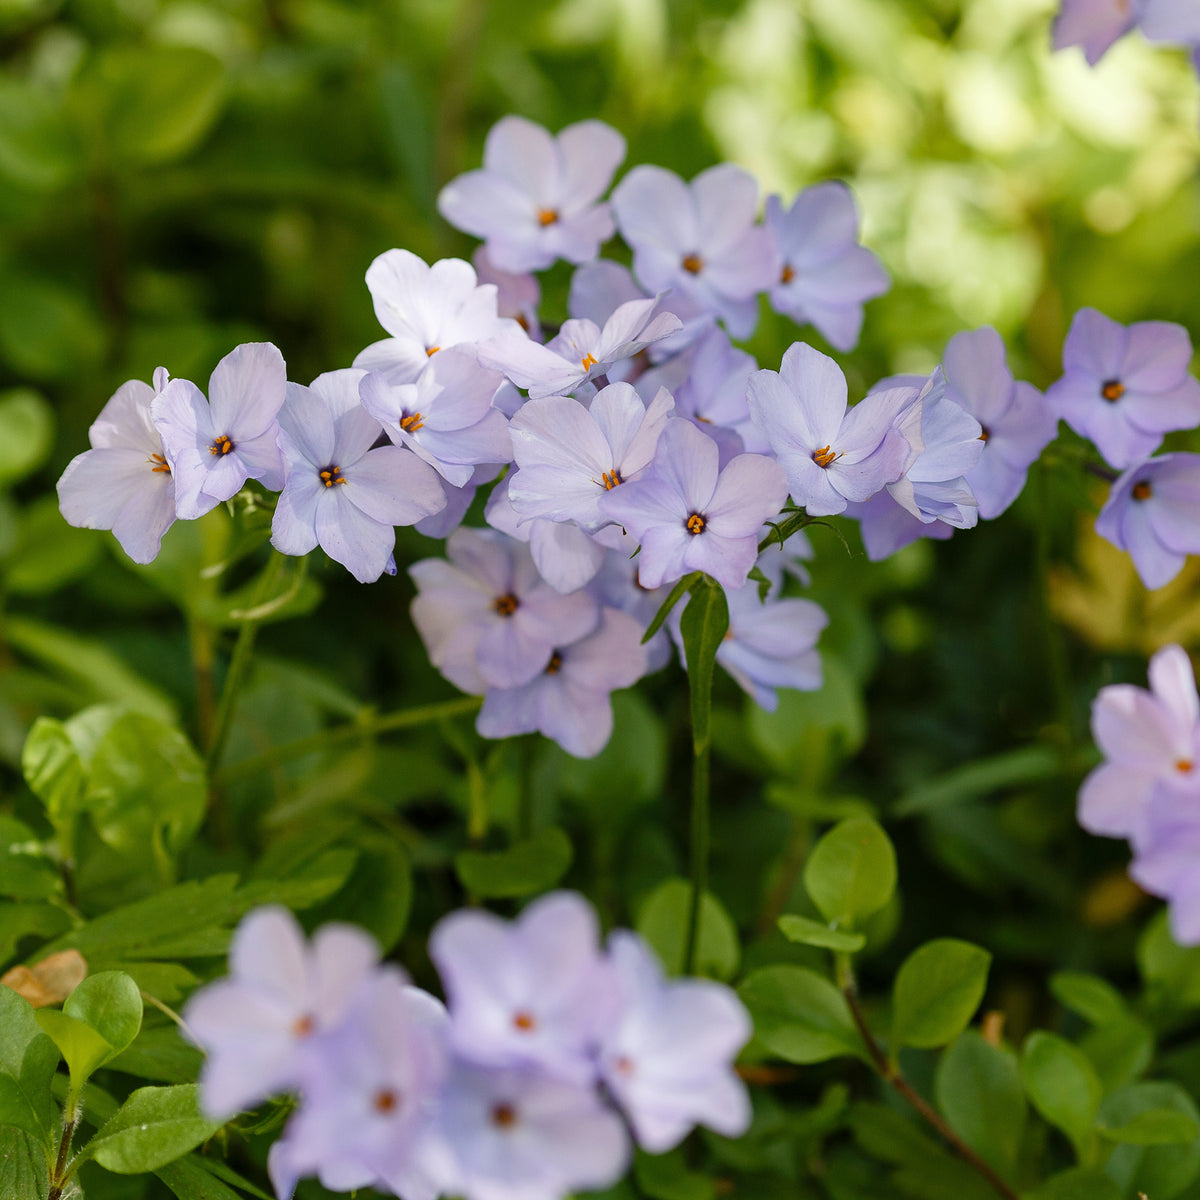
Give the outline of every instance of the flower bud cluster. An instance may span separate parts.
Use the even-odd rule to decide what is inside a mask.
[[[751,1121],[748,1094],[731,1063],[752,1032],[749,1017],[732,990],[708,980],[667,978],[646,943],[629,931],[615,930],[602,950],[594,910],[578,893],[558,892],[539,898],[511,923],[481,910],[461,910],[442,918],[431,934],[429,952],[440,974],[447,1004],[411,985],[399,967],[378,963],[377,949],[366,934],[351,926],[325,925],[308,942],[290,912],[264,908],[247,916],[233,937],[229,977],[197,991],[184,1013],[189,1030],[207,1055],[200,1079],[202,1107],[213,1119],[225,1119],[280,1092],[294,1092],[299,1103],[268,1159],[272,1181],[281,1200],[290,1197],[299,1179],[313,1175],[335,1192],[372,1186],[411,1200],[453,1195],[473,1200],[550,1200],[616,1183],[629,1166],[632,1142],[655,1154],[676,1146],[697,1123],[736,1137]]]

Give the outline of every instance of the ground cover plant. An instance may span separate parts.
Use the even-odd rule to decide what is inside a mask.
[[[1134,1198],[1200,1197],[1200,709],[1191,659],[1200,528],[1200,384],[1191,372],[1197,294],[1195,5],[1186,1],[853,0],[732,4],[210,4],[22,0],[0,9],[0,363],[2,636],[0,654],[0,1196],[133,1200],[355,1195],[702,1200],[714,1196]]]

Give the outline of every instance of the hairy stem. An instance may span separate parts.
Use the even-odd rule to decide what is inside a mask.
[[[70,1176],[68,1164],[71,1142],[79,1121],[80,1113],[79,1109],[80,1091],[74,1087],[68,1090],[63,1112],[63,1127],[55,1163],[52,1172],[47,1200],[60,1200]]]

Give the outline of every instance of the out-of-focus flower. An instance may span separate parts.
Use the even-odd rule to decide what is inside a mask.
[[[158,554],[163,536],[176,518],[175,486],[160,434],[151,417],[151,402],[167,385],[169,377],[165,367],[155,370],[153,387],[138,380],[127,381],[110,397],[89,430],[90,449],[71,460],[56,486],[63,518],[75,527],[111,530],[128,556],[137,563],[150,563]]]
[[[1082,308],[1075,316],[1063,349],[1064,375],[1046,391],[1046,399],[1053,411],[1083,436],[1090,438],[1108,462],[1121,470],[1155,451],[1166,431],[1191,428],[1200,423],[1200,383],[1188,373],[1193,352],[1189,335],[1182,326],[1158,321],[1122,326],[1094,309]]]
[[[780,196],[770,196],[766,202],[766,225],[775,238],[781,263],[779,276],[768,291],[772,307],[801,324],[810,322],[837,350],[848,351],[856,347],[863,322],[863,303],[886,292],[891,281],[876,255],[859,244],[859,220],[852,194],[844,184],[830,181],[809,187],[798,194],[789,210],[784,210]]]
[[[519,116],[506,116],[491,129],[485,142],[484,167],[457,177],[443,188],[438,198],[438,211],[451,225],[484,239],[488,256],[497,267],[506,272],[537,271],[551,266],[559,257],[578,264],[596,258],[600,244],[613,235],[613,222],[608,205],[599,202],[626,154],[625,141],[618,132],[600,121],[588,120],[566,127],[555,137],[544,128]]]
[[[1145,829],[1129,869],[1130,876],[1147,891],[1168,901],[1171,930],[1176,942],[1185,947],[1200,944],[1200,841],[1200,787],[1194,785],[1184,791],[1174,786],[1160,783],[1152,792],[1147,809]]]
[[[1089,65],[1095,65],[1112,44],[1132,29],[1137,22],[1144,0],[1064,0],[1053,26],[1053,48],[1057,50],[1076,45],[1081,46]]]
[[[434,469],[404,448],[386,445],[371,449],[382,430],[379,422],[359,404],[359,391],[364,372],[352,368],[321,375],[308,388],[287,384],[287,403],[279,415],[279,444],[287,464],[286,479],[272,520],[272,544],[284,554],[305,555],[319,544],[331,558],[345,566],[360,582],[372,582],[384,572],[395,546],[395,526],[413,524],[440,511],[447,502]]]
[[[195,519],[236,494],[248,479],[258,479],[270,490],[277,491],[283,486],[283,462],[277,442],[277,415],[286,398],[286,366],[279,350],[271,343],[247,343],[237,348],[220,361],[210,377],[208,401],[194,384],[184,379],[171,380],[152,400],[151,411],[174,482],[177,515],[183,519]]]
[[[494,285],[497,289],[497,309],[499,317],[514,319],[531,338],[540,342],[541,334],[537,311],[541,301],[541,290],[537,279],[533,274],[503,271],[495,265],[487,255],[486,247],[481,245],[474,252],[471,260],[477,275],[479,285]]]

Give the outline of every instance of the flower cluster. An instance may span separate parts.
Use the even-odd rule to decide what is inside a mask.
[[[1200,874],[1195,870],[1200,851],[1200,707],[1191,660],[1179,645],[1170,645],[1157,652],[1149,663],[1149,690],[1126,684],[1102,687],[1092,707],[1092,733],[1106,760],[1088,775],[1079,793],[1078,819],[1092,833],[1129,839],[1134,854],[1129,873],[1145,890],[1169,900],[1171,925],[1176,941],[1184,945],[1200,944]]]
[[[272,1181],[281,1200],[289,1198],[300,1178],[314,1175],[336,1192],[375,1186],[409,1200],[455,1195],[470,1200],[556,1200],[575,1190],[599,1189],[615,1183],[629,1166],[632,1140],[654,1154],[676,1146],[697,1123],[736,1137],[751,1121],[748,1095],[731,1062],[752,1033],[748,1014],[730,988],[703,979],[668,979],[646,944],[632,932],[615,930],[602,950],[594,910],[576,893],[557,892],[534,901],[512,923],[477,909],[451,913],[435,925],[428,948],[442,979],[446,1003],[413,986],[398,967],[380,963],[370,936],[351,926],[325,925],[307,942],[291,914],[280,908],[259,909],[241,922],[230,951],[230,976],[196,992],[184,1013],[189,1030],[208,1055],[200,1079],[202,1106],[215,1119],[225,1119],[280,1092],[295,1092],[300,1104],[268,1158]]]

